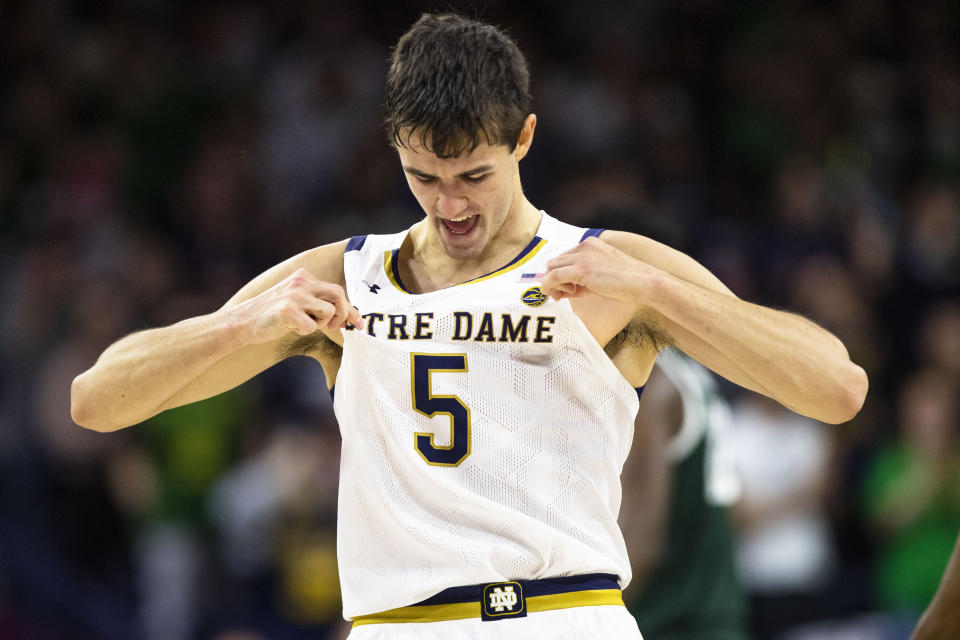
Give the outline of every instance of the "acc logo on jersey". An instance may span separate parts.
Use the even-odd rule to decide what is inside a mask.
[[[547,299],[547,295],[543,293],[539,286],[528,288],[521,296],[521,301],[525,304],[532,307],[538,307],[545,303]]]
[[[521,617],[526,616],[526,607],[522,586],[516,582],[486,584],[483,591],[482,613],[481,617],[485,620],[493,620],[511,617]]]

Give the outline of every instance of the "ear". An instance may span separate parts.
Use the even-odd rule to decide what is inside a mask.
[[[517,144],[513,152],[515,159],[519,162],[527,153],[532,143],[537,120],[536,114],[529,114],[525,119],[524,123],[519,136]]]

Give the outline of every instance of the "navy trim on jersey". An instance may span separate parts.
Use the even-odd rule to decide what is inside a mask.
[[[601,228],[592,228],[586,230],[579,241],[582,242],[590,237],[597,237],[607,229]]]
[[[613,589],[620,589],[617,576],[610,574],[599,573],[534,580],[516,580],[522,587],[526,598],[579,591]],[[484,584],[449,588],[411,606],[439,605],[481,601]]]
[[[399,262],[398,258],[400,249],[398,248],[392,251],[391,258],[391,262],[390,266],[394,281],[401,290],[409,294],[411,293],[402,282],[399,270]]]
[[[624,606],[622,595],[615,574],[589,574],[587,575],[537,580],[522,580],[498,582],[448,589],[421,603],[369,615],[359,616],[353,619],[353,627],[369,624],[423,623],[478,618],[486,622],[524,617],[530,612],[540,612],[574,607],[593,606]],[[502,596],[501,590],[510,591],[514,597],[511,602],[499,603],[496,596]],[[455,601],[449,602],[447,596],[451,596]]]
[[[637,392],[638,400],[642,395],[642,393],[646,385],[642,385],[642,386],[635,388],[636,394]]]
[[[363,246],[368,235],[363,235],[361,236],[354,236],[350,238],[346,246],[345,252],[360,250]]]
[[[522,259],[540,243],[542,237],[535,236],[527,246],[511,261],[502,267],[482,276],[473,279],[468,282],[485,278],[492,274],[510,267]]]
[[[335,399],[335,385],[328,390],[332,401],[333,400]]]

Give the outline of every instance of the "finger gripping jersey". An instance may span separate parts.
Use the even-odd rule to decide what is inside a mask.
[[[343,356],[337,379],[334,405],[342,436],[338,529],[338,553],[345,617],[350,618],[414,604],[450,586],[593,573],[615,573],[625,587],[631,573],[617,519],[621,497],[619,475],[632,440],[638,397],[566,302],[547,299],[537,287],[548,260],[580,242],[586,230],[562,223],[544,214],[537,235],[520,255],[498,271],[459,285],[424,294],[407,293],[396,266],[397,253],[406,233],[352,238],[344,254],[347,295],[367,321],[365,330],[344,330]]]

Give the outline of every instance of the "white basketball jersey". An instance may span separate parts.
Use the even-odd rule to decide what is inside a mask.
[[[565,300],[545,299],[538,286],[548,260],[579,243],[586,231],[543,214],[537,235],[519,256],[499,270],[462,284],[424,294],[407,293],[396,269],[396,254],[406,234],[356,237],[348,243],[344,263],[348,297],[366,319],[365,330],[344,330],[343,357],[336,381],[334,405],[342,435],[338,530],[338,553],[345,617],[350,618],[414,604],[450,586],[595,573],[616,574],[624,588],[632,575],[617,520],[621,499],[619,476],[632,441],[638,397]]]

